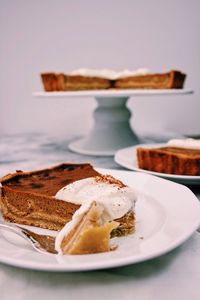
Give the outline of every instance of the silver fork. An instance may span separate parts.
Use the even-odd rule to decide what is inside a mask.
[[[55,249],[55,237],[48,235],[44,235],[38,234],[17,225],[9,224],[8,224],[4,222],[0,221],[0,229],[2,229],[15,233],[26,240],[27,241],[31,244],[33,248],[39,252],[44,253],[48,253],[57,254],[57,252]]]

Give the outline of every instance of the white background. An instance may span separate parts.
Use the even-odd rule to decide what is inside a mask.
[[[172,69],[178,69],[187,73],[186,88],[191,88],[195,90],[195,94],[191,96],[156,97],[131,99],[128,105],[134,113],[131,123],[139,134],[154,134],[163,135],[167,132],[176,132],[180,134],[200,134],[200,123],[199,119],[200,107],[199,97],[200,49],[200,40],[199,36],[200,20],[199,16],[200,8],[200,1],[196,0],[150,0],[126,0],[122,1],[90,0],[79,1],[56,0],[31,1],[23,0],[0,0],[0,129],[0,134],[42,131],[57,135],[86,133],[92,124],[92,112],[96,104],[93,99],[37,99],[32,97],[32,92],[42,90],[39,74],[46,71],[68,72],[74,69],[82,67],[95,68],[109,68],[120,70],[125,68],[134,69],[145,67],[154,72],[163,72]]]

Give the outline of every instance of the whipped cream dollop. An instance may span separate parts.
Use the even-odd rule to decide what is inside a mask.
[[[79,222],[83,216],[88,210],[92,202],[95,201],[102,210],[102,222],[114,220],[119,218],[123,216],[132,209],[134,212],[134,207],[136,199],[136,195],[133,189],[129,187],[124,185],[119,181],[110,176],[98,176],[96,177],[92,177],[76,181],[66,186],[59,190],[55,196],[56,199],[65,201],[80,205],[82,206],[77,210],[73,216],[71,221],[66,224],[58,234],[55,241],[55,248],[59,254],[62,254],[61,243],[63,239]]]
[[[167,142],[167,146],[174,147],[190,149],[195,149],[200,150],[200,139],[196,139],[189,138],[185,139],[172,139]]]
[[[93,77],[97,77],[104,78],[112,80],[114,80],[131,76],[145,75],[150,73],[148,69],[144,68],[140,68],[136,70],[130,70],[126,69],[121,71],[116,71],[109,69],[93,69],[81,68],[71,72],[70,75],[82,76]]]

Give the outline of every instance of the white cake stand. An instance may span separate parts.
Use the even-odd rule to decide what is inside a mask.
[[[193,93],[193,90],[179,89],[169,90],[98,90],[82,91],[60,92],[37,92],[32,95],[38,97],[61,98],[84,97],[94,97],[97,102],[97,107],[93,113],[94,121],[94,126],[87,136],[74,142],[69,145],[70,149],[75,152],[88,155],[103,156],[113,156],[117,150],[127,147],[131,145],[135,145],[139,143],[139,138],[135,133],[133,129],[131,129],[129,121],[131,116],[131,113],[127,107],[126,104],[129,98],[133,96],[146,96],[179,95],[184,95]]]

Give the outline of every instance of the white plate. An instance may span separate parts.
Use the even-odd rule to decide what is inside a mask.
[[[151,171],[145,170],[138,167],[136,153],[136,149],[139,147],[154,148],[166,146],[166,144],[161,143],[163,144],[139,144],[139,145],[126,148],[118,150],[115,155],[114,160],[120,165],[130,170],[142,172],[149,174],[158,176],[163,178],[168,179],[184,184],[199,184],[200,182],[200,176],[192,176],[180,175],[168,174]]]
[[[100,169],[100,172],[113,175],[137,190],[139,197],[136,207],[137,220],[135,233],[127,237],[117,238],[113,241],[119,246],[116,251],[98,254],[86,255],[71,255],[61,256],[49,254],[42,254],[35,251],[21,239],[13,235],[12,237],[4,231],[0,231],[0,261],[7,264],[30,269],[50,271],[82,271],[117,267],[140,262],[159,256],[171,250],[180,245],[191,236],[194,231],[198,228],[200,221],[200,205],[198,200],[190,190],[184,186],[146,174],[124,171]],[[34,228],[36,232],[42,232],[38,228]]]

